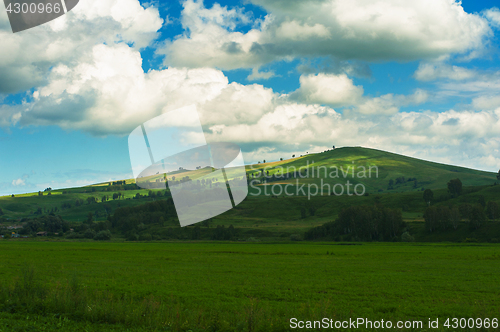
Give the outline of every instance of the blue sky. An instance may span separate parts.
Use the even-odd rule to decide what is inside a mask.
[[[0,195],[74,186],[132,177],[127,136],[138,125],[163,113],[194,104],[197,108],[208,141],[231,141],[241,145],[246,163],[323,150],[332,146],[366,146],[440,162],[493,171],[500,169],[500,89],[499,43],[500,13],[494,1],[465,1],[461,3],[445,0],[411,2],[395,0],[311,0],[185,1],[81,0],[77,7],[64,16],[44,25],[12,34],[5,10],[0,12]]]

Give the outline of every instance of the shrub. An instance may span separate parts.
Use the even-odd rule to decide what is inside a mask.
[[[139,239],[139,235],[138,235],[134,233],[131,233],[127,235],[126,240],[129,241],[138,241]]]
[[[302,239],[300,235],[298,234],[293,234],[290,236],[290,240],[293,241],[301,241]]]
[[[404,242],[412,242],[414,241],[414,237],[409,234],[409,232],[404,232],[401,237],[401,240]]]
[[[84,237],[84,235],[80,233],[73,232],[71,233],[65,237],[67,238],[65,239],[83,239]]]
[[[152,239],[152,238],[151,234],[147,233],[139,235],[139,241],[151,241]]]
[[[111,232],[108,230],[103,230],[99,232],[98,232],[93,239],[96,240],[100,241],[105,240],[110,240],[111,238]]]
[[[84,235],[84,238],[91,239],[92,239],[96,236],[96,232],[92,229],[90,229],[90,228],[86,230],[83,235]]]

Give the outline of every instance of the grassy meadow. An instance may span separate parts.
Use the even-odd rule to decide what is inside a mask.
[[[16,241],[0,241],[1,260],[0,265],[0,331],[41,331],[34,326],[47,326],[46,330],[105,331],[291,331],[289,320],[294,317],[300,320],[320,320],[325,317],[337,320],[362,317],[374,320],[420,320],[453,318],[500,318],[499,245],[479,245],[364,243],[356,245],[342,245],[327,243],[141,243],[119,243]]]

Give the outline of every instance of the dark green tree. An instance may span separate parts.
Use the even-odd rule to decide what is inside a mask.
[[[453,206],[450,211],[450,219],[451,225],[455,230],[457,229],[461,218],[460,217],[460,213],[458,207],[454,206]]]
[[[430,189],[426,189],[423,194],[423,198],[425,202],[429,205],[433,198],[433,191]]]
[[[449,193],[453,196],[451,197],[458,197],[462,192],[462,184],[461,180],[457,178],[458,179],[453,179],[449,181],[447,185]]]
[[[486,212],[489,219],[494,220],[499,217],[500,212],[500,208],[497,202],[491,201],[489,201],[487,205]]]
[[[460,213],[462,219],[470,219],[472,209],[472,205],[471,205],[467,203],[462,203],[459,205],[459,209]]]
[[[486,206],[486,201],[484,196],[482,195],[480,195],[478,199],[478,203],[485,208]]]
[[[205,219],[207,220],[203,220],[201,223],[204,227],[209,228],[210,226],[211,221],[212,223],[212,219]]]
[[[470,217],[470,221],[469,226],[470,224],[470,229],[474,230],[480,228],[481,225],[486,222],[486,215],[482,206],[478,204],[472,206],[472,208]]]
[[[425,224],[425,228],[431,233],[436,230],[438,223],[438,212],[436,206],[432,206],[427,208],[423,216],[424,216]]]
[[[500,169],[497,174],[497,178],[500,182]]]
[[[193,240],[200,240],[201,238],[201,229],[199,225],[197,225],[192,229],[191,238]]]
[[[90,212],[89,211],[86,221],[86,223],[91,224],[92,224],[92,223],[94,220],[94,215]]]

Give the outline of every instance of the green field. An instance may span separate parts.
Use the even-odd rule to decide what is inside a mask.
[[[300,320],[319,320],[326,317],[335,320],[364,317],[373,320],[422,320],[425,329],[408,329],[416,331],[425,330],[429,318],[440,319],[441,325],[446,318],[500,318],[500,263],[500,245],[400,244],[377,244],[339,245],[323,243],[139,243],[52,242],[7,240],[0,242],[0,280],[1,286],[0,331],[39,331],[43,330],[104,331],[283,331],[290,330],[289,320],[294,317]]]

